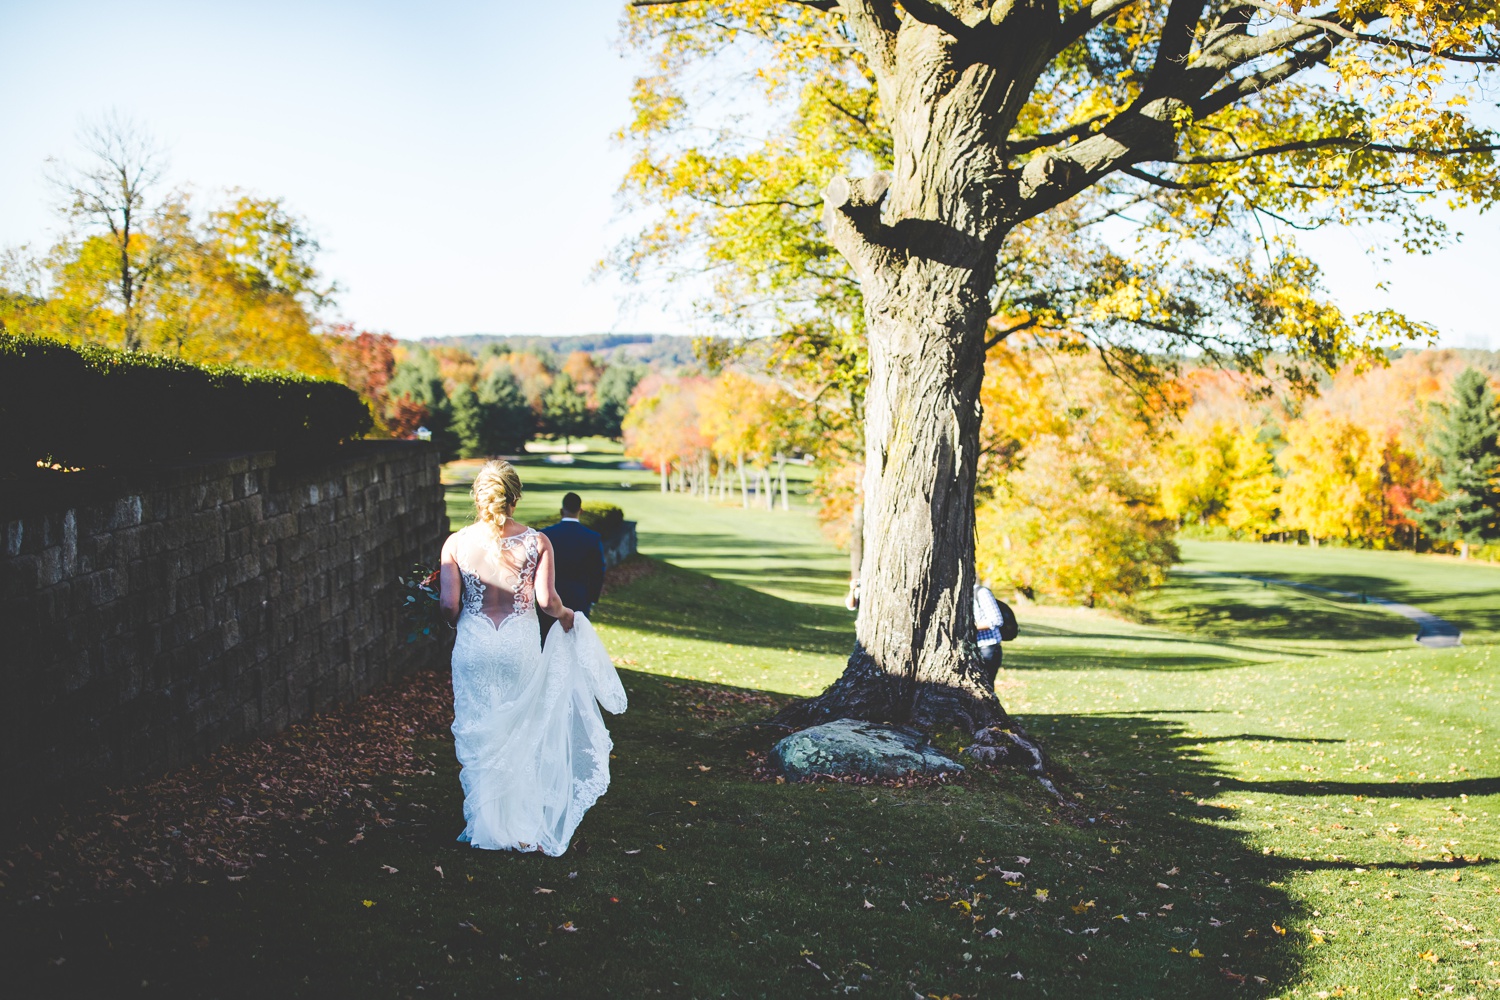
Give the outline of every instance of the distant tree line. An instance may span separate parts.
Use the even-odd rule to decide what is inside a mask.
[[[573,439],[591,435],[619,438],[631,393],[646,371],[631,363],[602,365],[588,352],[575,351],[562,358],[540,349],[509,351],[499,344],[489,344],[476,353],[457,347],[429,347],[344,327],[326,337],[335,362],[347,382],[366,398],[382,432],[397,437],[411,437],[425,429],[449,459],[519,453],[535,437],[549,437],[570,444]]]

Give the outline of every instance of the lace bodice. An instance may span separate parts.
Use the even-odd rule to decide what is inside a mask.
[[[474,524],[458,532],[454,556],[462,581],[462,603],[464,614],[483,619],[497,630],[513,618],[533,612],[535,607],[535,577],[540,551],[540,534],[529,527],[521,534],[504,538],[486,524]]]

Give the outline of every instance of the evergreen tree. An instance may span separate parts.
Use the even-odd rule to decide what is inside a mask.
[[[484,457],[489,453],[485,446],[483,431],[485,416],[484,408],[473,390],[466,386],[461,386],[451,398],[452,417],[451,430],[456,441],[458,457],[473,458]]]
[[[562,437],[567,447],[572,437],[588,433],[592,415],[588,408],[586,399],[575,387],[572,379],[566,372],[558,374],[543,398],[543,423],[548,434],[555,438]]]
[[[1484,373],[1470,367],[1454,381],[1452,405],[1448,406],[1446,424],[1435,434],[1430,448],[1441,464],[1442,497],[1434,501],[1417,501],[1415,519],[1427,535],[1459,544],[1462,557],[1467,557],[1469,545],[1500,537],[1500,437],[1500,407]]]
[[[452,426],[454,414],[436,358],[420,346],[412,345],[405,357],[396,366],[387,388],[387,398],[393,401],[406,397],[423,406],[429,413],[424,425],[432,434],[431,440],[440,447],[445,461],[457,457],[460,445]]]
[[[514,375],[508,370],[502,368],[495,371],[479,389],[478,398],[482,416],[479,434],[479,441],[485,455],[520,453],[535,431],[536,415],[528,404]]]
[[[594,412],[593,429],[596,434],[616,439],[621,437],[623,420],[629,409],[629,398],[645,372],[640,366],[627,364],[613,364],[606,368],[597,383],[595,390],[596,408]]]

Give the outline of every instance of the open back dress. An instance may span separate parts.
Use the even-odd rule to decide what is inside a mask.
[[[579,613],[571,631],[551,628],[545,650],[541,647],[534,588],[544,537],[533,529],[505,538],[483,522],[460,530],[452,541],[451,550],[462,581],[462,602],[452,660],[455,719],[452,726],[464,794],[465,829],[458,839],[478,848],[541,851],[554,857],[565,852],[582,817],[608,787],[611,741],[599,708],[623,713],[627,700],[616,670],[591,624]]]

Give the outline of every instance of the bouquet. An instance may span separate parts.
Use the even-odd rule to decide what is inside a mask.
[[[414,643],[421,639],[440,639],[443,634],[440,627],[444,622],[440,605],[439,570],[416,565],[409,576],[397,577],[403,589],[402,616],[407,633],[406,643]]]

